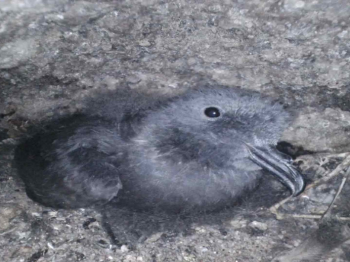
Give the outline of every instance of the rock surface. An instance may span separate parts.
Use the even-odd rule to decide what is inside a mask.
[[[142,89],[148,92],[176,92],[202,82],[208,82],[251,89],[277,98],[296,112],[297,117],[294,123],[285,133],[283,140],[304,151],[338,153],[350,151],[350,6],[347,0],[325,0],[307,1],[297,0],[237,1],[127,0],[84,1],[60,0],[0,0],[0,138],[1,142],[0,197],[1,208],[0,255],[4,261],[161,261],[270,261],[282,250],[291,249],[301,243],[304,237],[318,225],[314,220],[277,221],[265,213],[225,222],[225,227],[199,225],[190,236],[155,237],[135,250],[113,245],[102,228],[99,214],[91,210],[65,211],[54,211],[39,206],[28,200],[10,165],[12,140],[26,133],[27,127],[43,120],[74,112],[79,109],[83,100],[94,93],[125,86]],[[334,168],[314,159],[303,169],[316,175]],[[349,248],[344,247],[328,255],[341,261],[349,261]],[[320,189],[316,199],[327,198],[329,192],[336,193],[337,187],[325,191]],[[317,206],[303,206],[310,211],[325,210],[325,203]],[[285,209],[291,211],[299,206],[292,204]],[[287,231],[293,227],[300,228],[292,232]]]

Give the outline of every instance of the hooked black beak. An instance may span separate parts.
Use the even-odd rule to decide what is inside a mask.
[[[264,169],[268,171],[273,175],[292,191],[292,196],[296,196],[302,192],[305,184],[303,178],[299,172],[292,165],[292,159],[288,156],[280,152],[276,149],[270,146],[262,147],[255,147],[249,144],[246,144],[250,154],[250,159],[259,166]]]

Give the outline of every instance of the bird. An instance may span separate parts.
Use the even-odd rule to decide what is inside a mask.
[[[48,207],[70,209],[104,205],[108,203],[138,211],[159,210],[173,214],[215,210],[235,204],[240,198],[255,190],[266,172],[277,179],[290,190],[293,196],[300,194],[304,187],[304,178],[293,165],[291,157],[277,150],[276,145],[283,131],[291,124],[292,116],[282,105],[271,98],[254,91],[240,88],[217,85],[202,84],[193,87],[180,94],[168,96],[157,94],[146,94],[136,90],[123,88],[101,94],[87,100],[84,107],[80,112],[43,125],[36,134],[22,142],[15,150],[15,163],[19,176],[23,180],[27,195],[36,202]]]

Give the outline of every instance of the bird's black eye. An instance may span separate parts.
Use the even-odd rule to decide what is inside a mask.
[[[216,118],[220,116],[220,112],[218,108],[214,107],[210,107],[206,108],[204,112],[206,116],[212,118]]]

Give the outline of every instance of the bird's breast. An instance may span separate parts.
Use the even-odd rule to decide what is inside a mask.
[[[252,162],[248,168],[243,159],[241,163],[243,169],[232,167],[224,169],[214,169],[198,165],[198,163],[170,163],[153,159],[149,159],[149,161],[142,161],[133,166],[132,171],[122,178],[124,197],[124,201],[129,203],[136,207],[148,208],[159,207],[166,210],[184,210],[195,209],[202,210],[215,209],[232,204],[239,198],[256,187],[260,172],[256,166]]]

